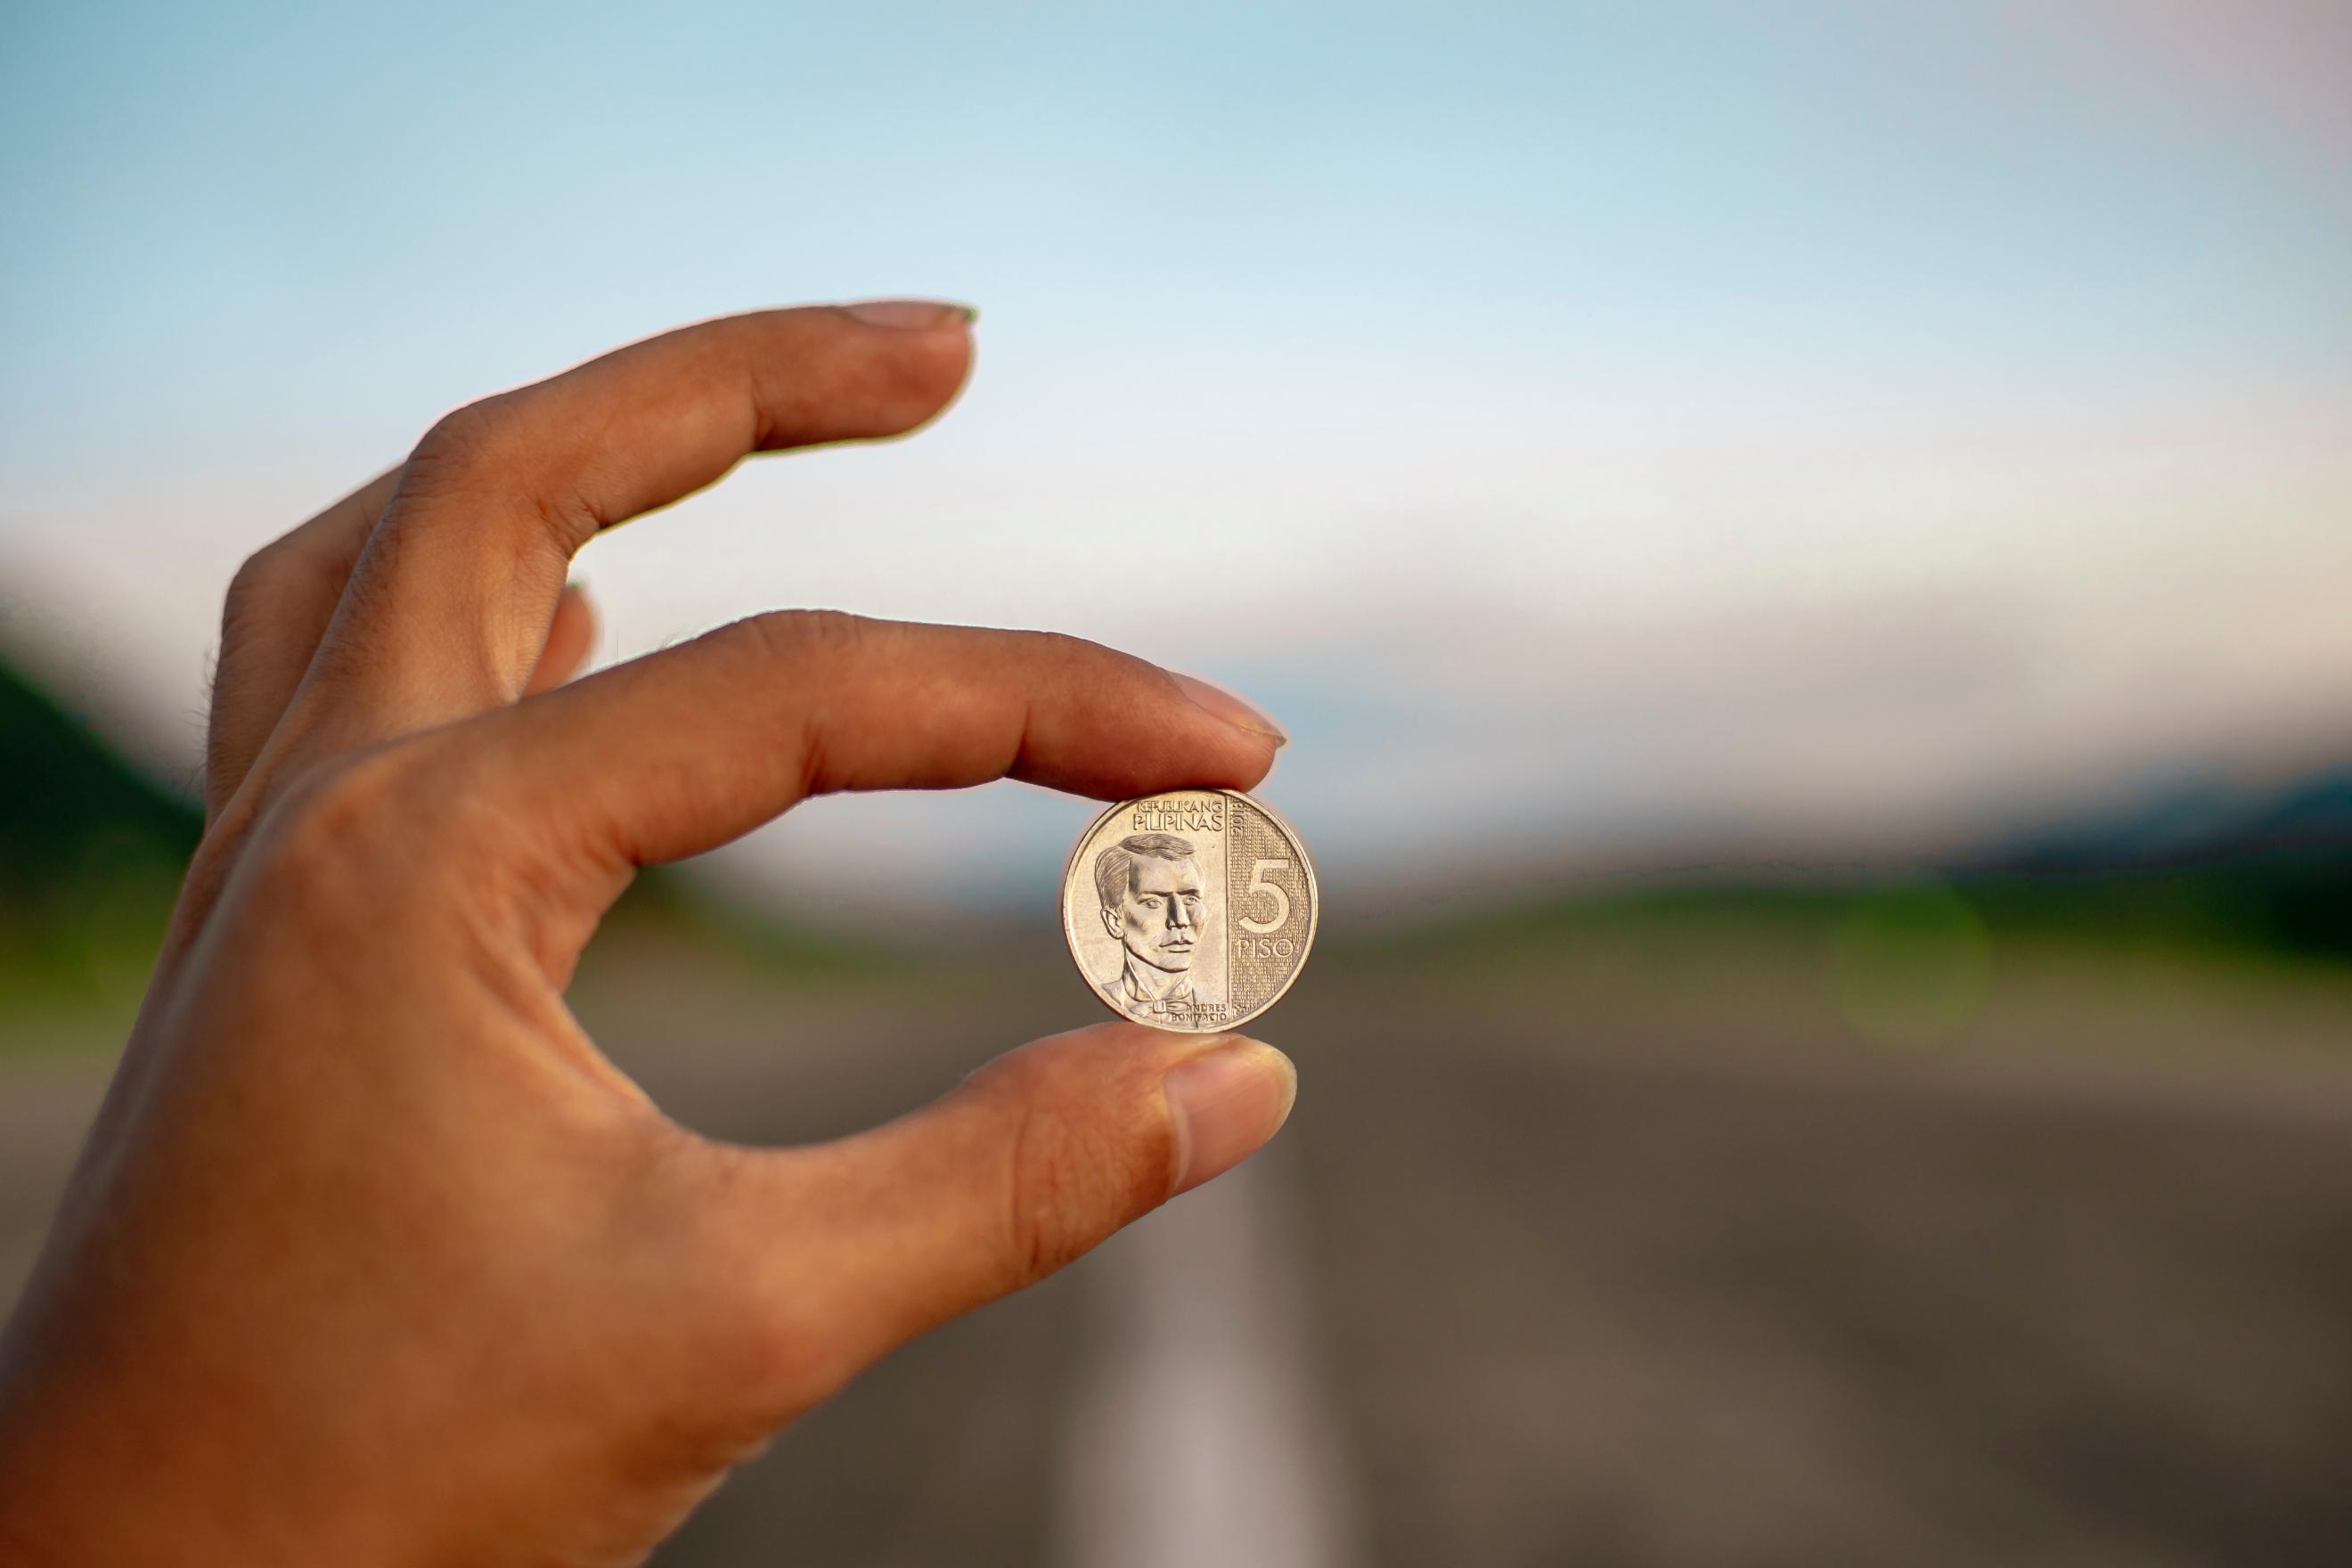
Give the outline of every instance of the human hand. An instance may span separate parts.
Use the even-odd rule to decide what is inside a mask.
[[[42,1564],[621,1563],[636,1562],[765,1438],[906,1338],[1054,1270],[1161,1201],[1236,1163],[1281,1125],[1296,1081],[1285,1058],[1260,1044],[1106,1024],[1006,1054],[934,1104],[875,1131],[824,1145],[770,1151],[704,1140],[665,1118],[573,1022],[562,993],[596,922],[640,867],[713,848],[823,791],[962,786],[1006,775],[1102,797],[1257,782],[1279,737],[1245,708],[1130,658],[1063,637],[878,623],[817,612],[761,616],[566,686],[588,640],[586,606],[564,590],[569,557],[600,530],[715,481],[749,452],[901,433],[940,411],[969,369],[966,312],[898,302],[750,314],[656,338],[442,420],[403,465],[254,557],[229,593],[208,745],[207,824],[141,1016],[0,1358],[0,1555]]]

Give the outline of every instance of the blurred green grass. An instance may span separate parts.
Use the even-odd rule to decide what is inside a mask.
[[[2042,940],[2155,953],[2188,962],[2264,958],[2283,963],[2352,967],[2352,850],[2273,851],[2213,864],[2084,873],[1907,875],[1829,879],[1741,880],[1735,875],[1520,900],[1489,909],[1465,910],[1423,929],[1385,938],[1385,951],[1447,958],[1535,954],[1590,940],[1634,941],[1676,936],[1710,943],[1756,942],[1768,946],[1821,940],[1893,893],[1924,885],[1948,889],[2000,946]]]

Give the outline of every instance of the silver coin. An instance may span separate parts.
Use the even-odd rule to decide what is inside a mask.
[[[1315,871],[1294,828],[1276,813],[1247,795],[1225,789],[1180,790],[1118,804],[1100,814],[1081,835],[1064,869],[1063,930],[1073,959],[1097,996],[1117,1014],[1139,1023],[1181,1032],[1215,1032],[1235,1027],[1269,1009],[1293,984],[1311,948],[1319,914]]]

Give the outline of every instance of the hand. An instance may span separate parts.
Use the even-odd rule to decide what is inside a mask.
[[[661,336],[442,420],[402,466],[253,557],[230,589],[208,744],[207,823],[143,1010],[0,1359],[0,1557],[42,1564],[616,1563],[638,1562],[736,1462],[898,1342],[1061,1267],[1158,1203],[1236,1163],[1281,1125],[1296,1080],[1267,1047],[1108,1023],[1013,1050],[925,1110],[843,1142],[783,1151],[719,1144],[668,1121],[586,1038],[562,1001],[578,954],[638,867],[711,849],[822,791],[962,786],[1006,775],[1110,798],[1186,785],[1248,787],[1266,771],[1279,736],[1244,708],[1132,658],[1066,637],[772,613],[565,686],[587,642],[586,606],[563,590],[570,556],[599,531],[713,482],[749,452],[902,433],[940,411],[967,374],[971,341],[959,308],[898,303],[751,314]]]

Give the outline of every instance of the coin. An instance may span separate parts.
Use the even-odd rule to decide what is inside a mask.
[[[1119,803],[1097,816],[1076,841],[1063,875],[1063,926],[1073,960],[1099,999],[1121,1016],[1153,1026],[1185,1032],[1214,1032],[1235,1027],[1270,1008],[1292,985],[1312,945],[1319,912],[1316,875],[1295,829],[1276,812],[1245,795],[1216,788],[1177,791]]]

